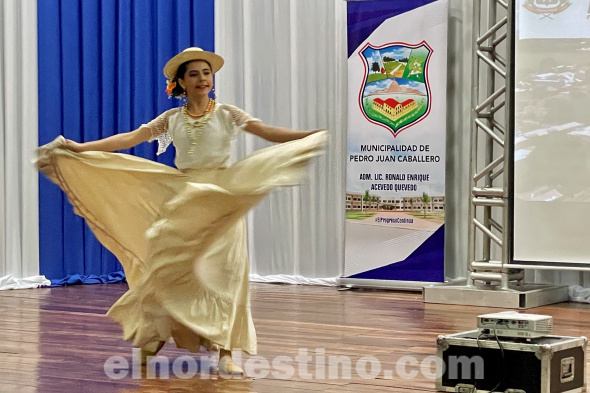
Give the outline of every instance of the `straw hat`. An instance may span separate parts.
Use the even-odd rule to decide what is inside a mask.
[[[215,73],[224,65],[224,59],[220,56],[212,52],[206,51],[197,47],[190,47],[170,59],[164,67],[163,71],[165,76],[171,80],[175,78],[179,66],[184,63],[189,61],[200,60],[206,61],[211,65],[213,74]]]

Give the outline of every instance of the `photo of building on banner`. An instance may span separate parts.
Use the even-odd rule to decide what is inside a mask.
[[[344,282],[352,280],[382,280],[414,282],[444,282],[445,163],[446,123],[446,70],[447,0],[398,2],[394,1],[348,2],[348,65],[349,71],[347,180],[346,185],[346,234]]]

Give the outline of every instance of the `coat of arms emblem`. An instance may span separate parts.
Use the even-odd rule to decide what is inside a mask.
[[[541,15],[541,19],[546,18],[552,19],[552,16],[560,13],[566,10],[571,4],[569,0],[526,0],[523,5],[524,8],[533,13]]]
[[[431,96],[428,81],[428,65],[432,50],[426,43],[423,42],[417,45],[409,45],[401,43],[392,43],[377,47],[367,44],[358,53],[364,61],[365,69],[365,75],[364,82],[359,95],[359,104],[362,112],[369,121],[387,128],[395,137],[403,130],[415,124],[427,116],[430,110]]]

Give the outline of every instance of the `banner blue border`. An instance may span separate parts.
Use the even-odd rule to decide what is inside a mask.
[[[347,11],[348,25],[347,29],[348,33],[348,57],[350,57],[359,45],[372,34],[373,31],[386,20],[390,18],[407,12],[439,0],[379,0],[377,1],[349,1],[347,4]]]

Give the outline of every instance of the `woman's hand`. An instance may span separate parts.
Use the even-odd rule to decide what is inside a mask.
[[[72,151],[76,152],[80,152],[84,151],[82,144],[76,142],[68,139],[66,139],[66,143],[65,148]]]

